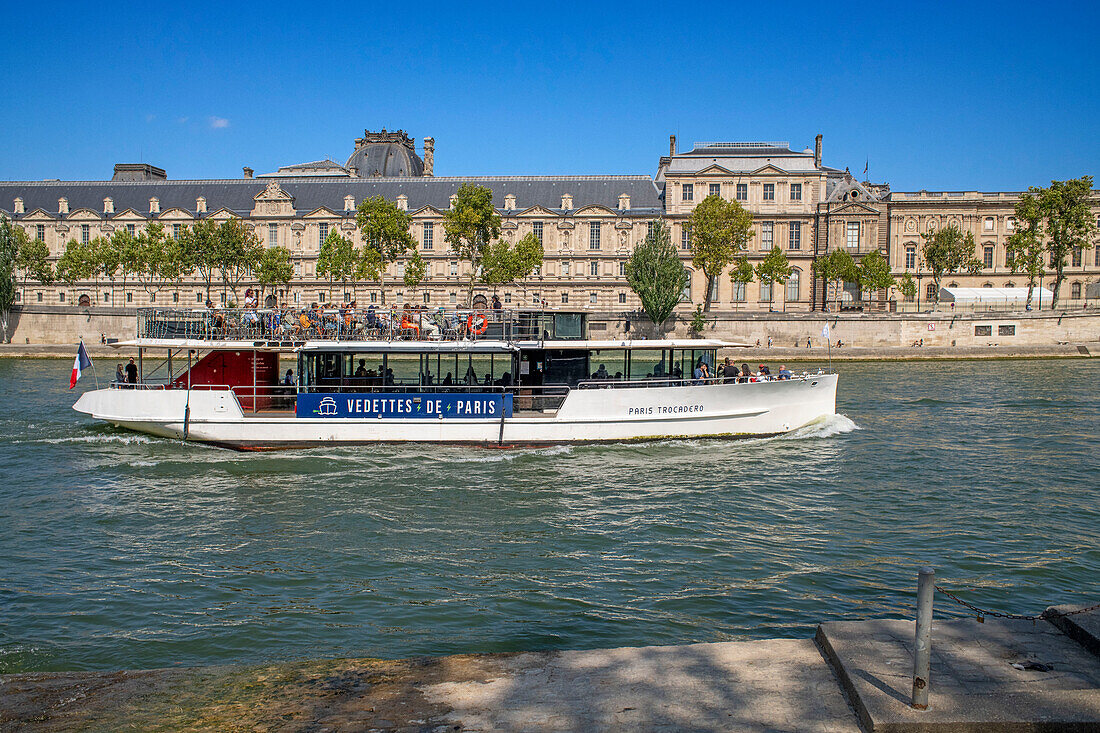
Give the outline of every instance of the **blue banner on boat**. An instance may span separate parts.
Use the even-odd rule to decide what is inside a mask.
[[[302,418],[379,418],[417,419],[421,418],[498,419],[512,416],[513,394],[475,393],[364,393],[360,394],[338,393],[302,393],[297,395],[296,416]]]

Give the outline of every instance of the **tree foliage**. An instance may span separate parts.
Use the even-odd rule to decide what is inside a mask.
[[[1014,214],[1015,221],[1014,230],[1006,242],[1006,253],[1009,266],[1014,274],[1023,274],[1027,277],[1028,291],[1025,308],[1030,309],[1036,283],[1044,273],[1044,255],[1045,249],[1042,231],[1042,212],[1040,211],[1038,199],[1033,190],[1021,195],[1016,204]]]
[[[1055,273],[1055,282],[1053,287],[1052,308],[1056,307],[1061,286],[1066,277],[1064,271],[1070,252],[1091,247],[1096,227],[1089,203],[1093,180],[1090,175],[1067,181],[1052,181],[1049,188],[1028,190],[1038,198],[1038,208],[1043,220],[1043,227],[1047,239],[1046,248],[1049,255],[1049,262]]]
[[[896,281],[891,272],[889,262],[876,248],[863,256],[856,270],[856,279],[859,284],[861,291],[866,292],[884,291],[895,285]]]
[[[20,231],[23,237],[27,236],[22,228],[15,225],[5,216],[0,218],[0,318],[2,329],[2,336],[5,343],[10,343],[10,335],[8,331],[8,320],[10,311],[15,302],[16,288],[16,265],[20,244]]]
[[[672,243],[668,225],[662,220],[633,251],[625,266],[627,282],[642,302],[643,309],[659,332],[681,299],[684,289],[688,284],[690,276]]]
[[[716,195],[709,195],[694,209],[687,225],[690,229],[692,252],[692,265],[703,272],[708,282],[704,297],[704,310],[709,311],[716,280],[727,266],[735,261],[737,255],[743,251],[752,233],[752,215],[736,201],[727,201]]]
[[[499,239],[486,249],[481,266],[481,282],[494,287],[525,279],[541,264],[544,254],[543,246],[534,233],[529,233],[513,245]]]
[[[181,233],[179,241],[179,251],[198,273],[205,286],[206,300],[209,301],[212,282],[216,271],[219,265],[219,254],[217,248],[217,233],[218,227],[215,221],[208,219],[203,219],[184,229]]]
[[[269,288],[273,290],[280,285],[286,287],[292,279],[294,274],[290,251],[284,247],[271,247],[263,250],[259,258],[256,269],[256,279],[261,291],[261,297],[265,288]]]
[[[49,258],[49,250],[44,241],[27,236],[22,227],[16,232],[17,244],[17,250],[15,264],[16,269],[22,274],[24,296],[22,300],[26,300],[25,292],[28,279],[46,285],[54,282],[54,273]]]
[[[832,284],[834,288],[835,303],[837,310],[839,308],[841,293],[844,281],[856,281],[858,277],[857,266],[851,255],[844,249],[835,249],[830,251],[825,255],[815,260],[812,267],[816,277],[821,278],[827,286]]]
[[[409,250],[415,249],[415,241],[410,233],[411,216],[380,195],[366,199],[359,204],[357,211],[357,224],[361,232],[364,243],[363,250],[355,270],[355,276],[371,280],[377,280],[381,289],[386,271],[390,264],[405,256]]]
[[[360,261],[359,253],[350,238],[343,237],[333,228],[327,236],[320,248],[316,264],[316,271],[319,276],[326,277],[329,281],[329,295],[331,299],[331,283],[338,280],[345,288],[347,282],[356,278],[357,271]]]
[[[402,277],[403,282],[406,287],[414,289],[422,282],[427,272],[427,264],[418,251],[414,249],[411,256],[405,261],[404,271]]]
[[[963,233],[960,228],[952,224],[945,228],[921,234],[924,240],[923,249],[924,260],[931,273],[934,286],[934,302],[938,304],[939,298],[940,283],[944,275],[965,271],[971,274],[976,274],[980,271],[982,264],[975,256],[975,240],[972,232]]]
[[[916,296],[918,287],[911,273],[905,272],[897,283],[897,289],[902,294],[905,299],[910,300]]]
[[[474,285],[481,273],[484,257],[491,243],[499,238],[501,231],[501,220],[492,203],[492,190],[467,182],[458,189],[453,207],[444,213],[445,240],[457,258],[469,263],[467,306],[472,306]]]

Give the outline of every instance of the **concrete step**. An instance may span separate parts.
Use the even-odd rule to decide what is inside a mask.
[[[1088,606],[1062,605],[1049,607],[1044,613],[1044,617],[1068,636],[1100,658],[1100,609],[1096,609],[1082,613],[1081,610]]]
[[[929,709],[921,712],[910,708],[915,622],[895,620],[823,623],[818,627],[817,639],[848,694],[866,730],[876,733],[1100,731],[1100,660],[1049,623],[994,619],[981,623],[975,620],[940,620],[933,622]],[[1013,664],[1024,666],[1034,662],[1050,667],[1048,671],[1015,668]]]

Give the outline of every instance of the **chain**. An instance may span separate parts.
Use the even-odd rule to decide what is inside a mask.
[[[985,609],[979,607],[962,599],[938,585],[934,588],[960,605],[969,609],[977,615],[979,621],[983,622],[985,616],[1017,620],[1028,620],[1033,622],[1052,617],[1064,617],[1071,616],[1100,609],[1100,603],[1090,606],[1066,612],[1056,611],[1045,611],[1041,614],[1035,615],[1014,614]]]

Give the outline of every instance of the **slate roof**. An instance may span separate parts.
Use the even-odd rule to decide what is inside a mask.
[[[494,206],[503,209],[506,194],[515,194],[517,212],[538,204],[555,212],[560,209],[562,194],[572,194],[574,210],[595,203],[616,210],[620,193],[631,197],[631,213],[636,215],[661,213],[663,205],[654,181],[647,176],[502,176],[486,177],[385,178],[320,180],[314,177],[278,178],[278,185],[294,199],[294,207],[299,215],[324,207],[341,214],[345,196],[352,195],[357,204],[368,197],[380,195],[391,201],[405,194],[410,212],[429,205],[441,210],[450,207],[450,198],[463,183],[472,182],[492,189]],[[22,197],[27,215],[39,208],[56,217],[59,197],[67,197],[71,213],[83,208],[102,214],[104,197],[112,197],[116,215],[131,208],[145,216],[149,213],[149,198],[158,197],[161,213],[175,207],[194,214],[198,196],[206,197],[208,214],[224,208],[245,216],[254,208],[254,199],[273,179],[182,180],[127,182],[97,181],[54,181],[0,182],[0,210],[11,216],[15,197]]]

